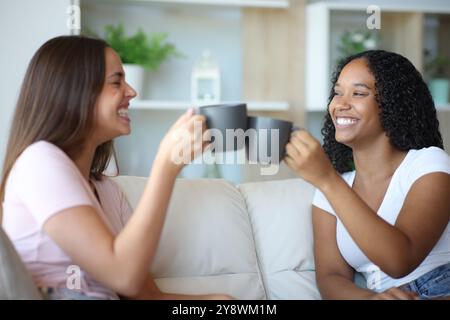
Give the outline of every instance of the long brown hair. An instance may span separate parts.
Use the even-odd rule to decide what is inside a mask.
[[[20,155],[27,147],[35,142],[42,140],[48,141],[61,149],[72,159],[80,153],[86,141],[92,132],[94,123],[94,108],[104,84],[106,64],[105,59],[105,49],[109,46],[105,41],[81,36],[62,36],[51,39],[41,46],[31,60],[25,75],[17,103],[10,131],[2,175],[0,190],[0,203],[4,201],[6,181],[15,162]],[[99,145],[96,149],[90,172],[91,178],[100,180],[111,156],[114,152],[112,140]],[[0,205],[0,222],[2,215],[2,209]]]

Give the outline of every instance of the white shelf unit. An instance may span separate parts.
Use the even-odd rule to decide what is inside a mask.
[[[329,91],[329,73],[330,67],[329,63],[330,45],[330,12],[331,8],[325,3],[315,3],[307,5],[306,12],[306,25],[305,29],[306,33],[306,59],[305,69],[306,73],[305,78],[305,98],[306,110],[311,111],[322,111],[326,105]]]
[[[289,8],[289,0],[132,0],[128,2],[137,2],[146,3],[144,2],[153,3],[179,4],[200,5],[208,5],[225,6],[246,7],[269,8]],[[124,3],[124,0],[120,1]],[[115,1],[118,2],[118,0]]]
[[[332,41],[331,37],[334,27],[331,22],[333,14],[345,12],[356,13],[366,17],[370,15],[366,11],[368,6],[374,4],[370,1],[347,0],[347,1],[329,0],[325,1],[313,1],[306,6],[306,48],[305,85],[305,102],[307,111],[322,111],[326,108],[330,87],[330,77],[334,66],[330,59],[332,48]],[[406,55],[421,71],[422,65],[423,31],[423,14],[450,14],[450,4],[448,0],[437,0],[421,1],[417,0],[405,1],[397,1],[379,0],[375,2],[381,9],[381,35],[389,39],[387,49]],[[361,25],[362,30],[366,25]]]
[[[331,10],[346,10],[350,11],[352,10],[365,11],[369,5],[378,5],[382,11],[389,12],[416,12],[437,13],[441,14],[450,13],[450,6],[448,0],[431,0],[427,1],[419,0],[398,1],[386,0],[369,1],[361,0],[330,0],[326,1],[310,1],[314,4],[321,3],[326,5]]]
[[[197,10],[203,12],[210,10],[215,16],[222,10],[230,16],[232,12],[241,12],[247,9],[252,10],[260,9],[265,12],[287,12],[293,0],[81,0],[82,6],[88,9],[100,5],[104,12],[113,12],[109,18],[105,13],[98,21],[112,21],[111,17],[118,17],[118,10],[126,9],[128,15],[125,21],[126,28],[131,18],[129,14],[130,10],[147,9],[164,12],[173,15],[180,15],[180,12],[197,14]],[[190,84],[186,82],[177,82],[168,84],[167,80],[170,76],[165,75],[162,82],[156,81],[146,86],[146,90],[139,99],[132,101],[131,109],[161,111],[186,109],[192,105],[186,93],[176,96],[167,95],[163,92],[170,86],[185,91]],[[225,100],[218,103],[234,103],[238,101],[246,102],[250,111],[275,112],[284,112],[289,111],[290,104],[283,100],[288,97],[247,97],[243,88],[241,93],[229,84],[229,76],[222,79],[223,85],[228,87],[228,94],[223,94]],[[189,28],[196,22],[190,21],[186,22],[185,16],[181,23],[188,23]],[[242,45],[242,60],[248,47]],[[177,29],[173,27],[168,32],[173,36]],[[232,27],[237,30],[242,33],[243,26]],[[96,24],[93,29],[88,23],[89,28],[99,31]],[[183,69],[183,78],[187,79],[185,69]],[[136,24],[134,20],[131,24],[131,31]],[[193,57],[192,52],[188,52],[186,57]],[[181,60],[171,62],[180,65]],[[264,74],[265,77],[272,77],[272,74]],[[142,21],[142,17],[138,17],[135,21]],[[240,13],[241,24],[244,18]],[[235,70],[245,74],[244,70]],[[229,70],[222,70],[225,75],[225,71],[229,74]],[[241,60],[237,65],[245,63]],[[229,88],[234,88],[233,94],[229,94],[233,90]],[[231,38],[228,33],[226,39]],[[235,49],[232,54],[236,56]],[[238,79],[237,83],[244,80]],[[175,71],[171,69],[168,73]],[[117,8],[113,11],[110,8]],[[203,31],[208,33],[208,29]],[[222,46],[222,56],[224,51]]]
[[[320,131],[326,109],[331,84],[330,77],[335,67],[334,62],[336,55],[333,49],[336,44],[336,37],[342,27],[351,28],[358,24],[361,30],[366,27],[364,22],[369,15],[366,11],[368,6],[374,4],[379,5],[381,12],[381,28],[379,32],[382,48],[400,53],[412,61],[420,72],[424,70],[424,48],[429,49],[433,48],[435,52],[445,56],[450,56],[448,37],[450,26],[450,0],[430,0],[426,1],[418,0],[401,1],[383,0],[372,1],[360,0],[311,0],[306,7],[306,25],[305,105],[308,121],[308,127],[317,137],[321,136]],[[445,106],[437,106],[437,113],[446,151],[450,149],[450,105]],[[440,27],[434,30],[430,27],[429,23],[436,24]],[[349,18],[342,21],[342,17]]]
[[[146,100],[132,100],[130,104],[130,109],[135,110],[156,110],[160,111],[169,110],[185,110],[190,107],[194,107],[201,106],[196,104],[189,101],[168,101]],[[221,101],[217,103],[208,103],[211,104],[225,104],[242,103],[246,103],[249,111],[289,111],[289,105],[287,102],[277,101],[272,102],[240,101]]]

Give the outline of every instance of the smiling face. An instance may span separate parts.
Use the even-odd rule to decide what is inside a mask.
[[[127,135],[131,132],[130,121],[128,114],[129,102],[136,96],[136,92],[126,83],[124,71],[119,57],[114,50],[110,48],[106,48],[105,53],[106,64],[105,79],[104,85],[97,102],[95,109],[95,127],[93,136],[100,144],[122,135]]]
[[[352,148],[358,145],[370,144],[379,139],[387,138],[381,126],[379,115],[380,109],[375,97],[376,93],[375,84],[375,80],[365,60],[360,58],[352,61],[343,68],[334,87],[334,95],[329,106],[329,112],[335,127],[335,140]]]

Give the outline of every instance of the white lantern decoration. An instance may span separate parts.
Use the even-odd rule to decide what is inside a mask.
[[[206,50],[202,52],[202,58],[193,66],[191,81],[191,99],[195,104],[213,103],[217,103],[221,100],[220,83],[220,70],[218,64],[211,56],[210,51]]]

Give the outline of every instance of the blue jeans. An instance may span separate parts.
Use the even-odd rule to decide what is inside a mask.
[[[39,289],[42,294],[44,299],[47,300],[101,300],[98,298],[90,297],[78,291],[65,288],[39,288]]]
[[[415,292],[419,295],[420,299],[449,298],[450,296],[450,263],[447,263],[436,268],[430,271],[416,279],[400,287],[402,290]]]

